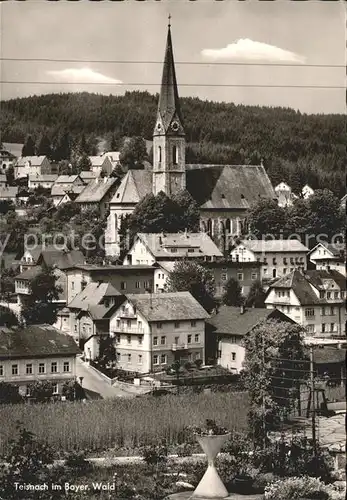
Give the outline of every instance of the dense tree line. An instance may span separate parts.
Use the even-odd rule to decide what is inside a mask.
[[[344,194],[347,138],[345,132],[345,123],[343,115],[307,115],[289,108],[274,108],[203,101],[197,98],[181,98],[181,104],[188,146],[187,163],[258,164],[262,158],[274,185],[283,180],[291,184],[297,193],[306,182],[315,189],[326,187],[340,197]],[[81,142],[80,135],[84,134],[86,140],[94,149],[97,138],[106,140],[109,149],[117,150],[123,137],[138,136],[151,140],[156,112],[157,96],[144,92],[127,92],[122,96],[109,96],[85,93],[67,94],[53,94],[14,99],[2,102],[1,128],[3,141],[24,143],[30,133],[42,151],[50,146],[42,137],[48,135],[57,159],[67,146],[66,133],[72,143]]]

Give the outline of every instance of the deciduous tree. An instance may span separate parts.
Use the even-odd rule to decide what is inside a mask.
[[[223,295],[222,300],[225,305],[232,306],[239,306],[244,303],[244,298],[242,295],[242,288],[239,283],[235,278],[231,277],[227,282],[225,286],[224,294]]]
[[[245,304],[247,307],[264,308],[265,306],[265,302],[266,293],[262,285],[261,281],[257,280],[252,285],[247,296]]]

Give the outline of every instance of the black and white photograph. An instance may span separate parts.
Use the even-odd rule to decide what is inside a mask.
[[[346,5],[344,1],[141,0],[9,0],[0,4],[0,500],[344,500],[346,495],[346,176],[347,154],[346,111]]]

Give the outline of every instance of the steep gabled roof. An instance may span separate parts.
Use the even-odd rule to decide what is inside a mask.
[[[84,189],[76,199],[75,202],[78,203],[93,203],[102,201],[102,200],[109,191],[117,182],[117,178],[106,178],[89,182]]]
[[[337,257],[342,257],[344,253],[345,249],[345,247],[342,243],[330,244],[332,243],[319,242],[309,253],[310,256],[317,248],[322,247],[329,252],[332,256]],[[322,259],[327,257],[326,256],[322,256]]]
[[[288,274],[282,277],[274,283],[271,286],[268,292],[273,288],[281,288],[292,289],[299,301],[301,305],[311,305],[320,304],[321,301],[312,288],[309,283],[309,282],[301,271],[296,269]]]
[[[54,182],[57,180],[58,176],[55,174],[45,174],[41,175],[29,175],[29,181],[32,182]]]
[[[80,175],[76,174],[74,175],[59,175],[57,179],[56,180],[56,184],[63,183],[74,183],[77,179],[81,177]]]
[[[104,319],[107,312],[111,310],[112,307],[113,309],[113,305],[111,306],[105,307],[105,305],[99,304],[97,305],[91,305],[86,309],[81,309],[77,316],[78,317],[79,317],[84,314],[89,314],[91,318],[95,320],[99,320]]]
[[[51,189],[51,196],[63,196],[67,193],[68,194],[74,194],[78,195],[83,192],[83,191],[86,187],[86,185],[85,184],[81,185],[75,185],[71,184],[71,185],[65,187],[61,184],[54,184]]]
[[[346,278],[342,274],[335,270],[309,270],[304,273],[307,279],[312,285],[321,290],[325,290],[325,282],[331,280],[335,282],[341,290],[346,290]]]
[[[144,317],[148,321],[171,321],[204,319],[209,318],[209,314],[204,309],[189,292],[174,292],[176,293],[144,294],[128,294],[127,298]]]
[[[186,167],[186,175],[187,189],[202,209],[248,209],[254,203],[263,198],[275,200],[276,196],[269,178],[263,166],[243,165],[218,165],[188,164]]]
[[[85,287],[86,288],[74,297],[74,299],[67,305],[71,309],[81,309],[86,310],[94,305],[99,305],[103,298],[108,297],[123,296],[113,285],[109,283],[105,283],[91,282]]]
[[[245,308],[243,314],[240,307],[236,307],[223,305],[219,308],[217,313],[209,319],[207,323],[212,326],[216,333],[221,333],[231,335],[245,335],[260,323],[271,318],[278,319],[282,321],[292,322],[288,317],[276,309],[256,308]]]
[[[208,235],[204,233],[171,233],[166,234],[150,233],[139,233],[138,237],[145,245],[154,257],[167,259],[187,256],[190,257],[223,257],[222,253]],[[172,247],[178,250],[174,253],[169,252]],[[188,247],[191,252],[187,251]]]
[[[15,277],[16,280],[29,281],[38,275],[42,272],[42,270],[41,266],[33,266],[31,267],[19,274]]]
[[[0,327],[0,359],[14,359],[24,357],[49,357],[58,356],[75,355],[81,352],[72,337],[64,334],[60,331],[49,325],[34,325],[23,328],[8,328]]]
[[[28,162],[30,162],[31,166],[41,166],[44,160],[48,158],[47,157],[43,155],[39,156],[33,155],[35,156],[31,156],[19,157],[17,161],[17,166],[21,167],[22,166],[26,166],[24,165]]]
[[[131,169],[127,173],[123,178],[120,185],[117,190],[115,194],[112,198],[110,203],[113,204],[124,203],[135,204],[142,200],[147,194],[152,193],[152,172],[147,170],[136,170]]]
[[[77,264],[82,264],[85,262],[85,258],[83,254],[80,250],[72,250],[66,251],[62,249],[50,248],[42,250],[42,251],[38,260],[38,264],[43,263],[48,267],[56,267],[61,270],[68,269],[73,267]]]

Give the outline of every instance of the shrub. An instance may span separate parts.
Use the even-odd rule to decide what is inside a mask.
[[[64,465],[69,468],[74,469],[76,469],[80,471],[85,471],[89,470],[92,466],[88,460],[86,460],[86,453],[83,451],[75,451],[68,453],[66,456]]]
[[[265,493],[264,500],[297,500],[301,499],[324,500],[329,500],[330,496],[326,486],[319,478],[314,478],[306,476],[301,477],[292,477],[281,480],[278,481],[265,488]]]
[[[193,451],[192,446],[192,445],[188,443],[184,443],[182,444],[177,446],[177,454],[179,457],[183,457],[192,456]]]
[[[147,465],[156,466],[164,465],[167,460],[168,450],[166,444],[160,444],[156,445],[144,446],[141,451],[144,460]]]

